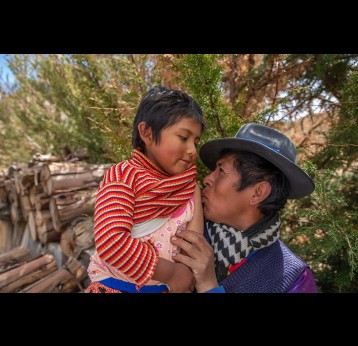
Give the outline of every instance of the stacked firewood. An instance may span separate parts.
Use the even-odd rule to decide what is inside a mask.
[[[56,156],[36,154],[29,164],[10,167],[7,174],[0,174],[0,292],[74,292],[83,291],[88,283],[87,268],[90,256],[94,251],[93,224],[93,218],[95,199],[98,187],[106,170],[112,165],[96,164],[89,164],[82,161],[60,161]]]

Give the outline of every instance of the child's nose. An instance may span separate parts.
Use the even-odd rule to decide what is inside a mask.
[[[190,143],[188,146],[188,147],[187,151],[189,155],[193,155],[197,153],[197,148],[195,144],[196,143]]]

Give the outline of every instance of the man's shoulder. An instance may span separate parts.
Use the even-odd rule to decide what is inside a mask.
[[[277,242],[277,246],[278,246],[281,253],[285,255],[285,258],[289,259],[293,259],[297,261],[301,262],[307,265],[305,261],[299,256],[290,249],[283,241],[279,239]]]

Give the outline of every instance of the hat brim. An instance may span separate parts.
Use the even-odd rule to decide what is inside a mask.
[[[281,171],[284,173],[289,182],[289,193],[288,198],[292,199],[307,196],[313,192],[315,187],[312,179],[298,166],[284,156],[261,143],[252,140],[235,138],[222,138],[209,141],[202,146],[199,154],[202,161],[211,171],[215,169],[220,153],[224,149],[240,150],[253,153],[265,159],[277,167]]]

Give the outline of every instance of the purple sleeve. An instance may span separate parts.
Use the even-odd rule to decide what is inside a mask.
[[[317,289],[313,275],[312,271],[308,268],[306,268],[300,275],[290,288],[288,289],[287,293],[317,293]]]

